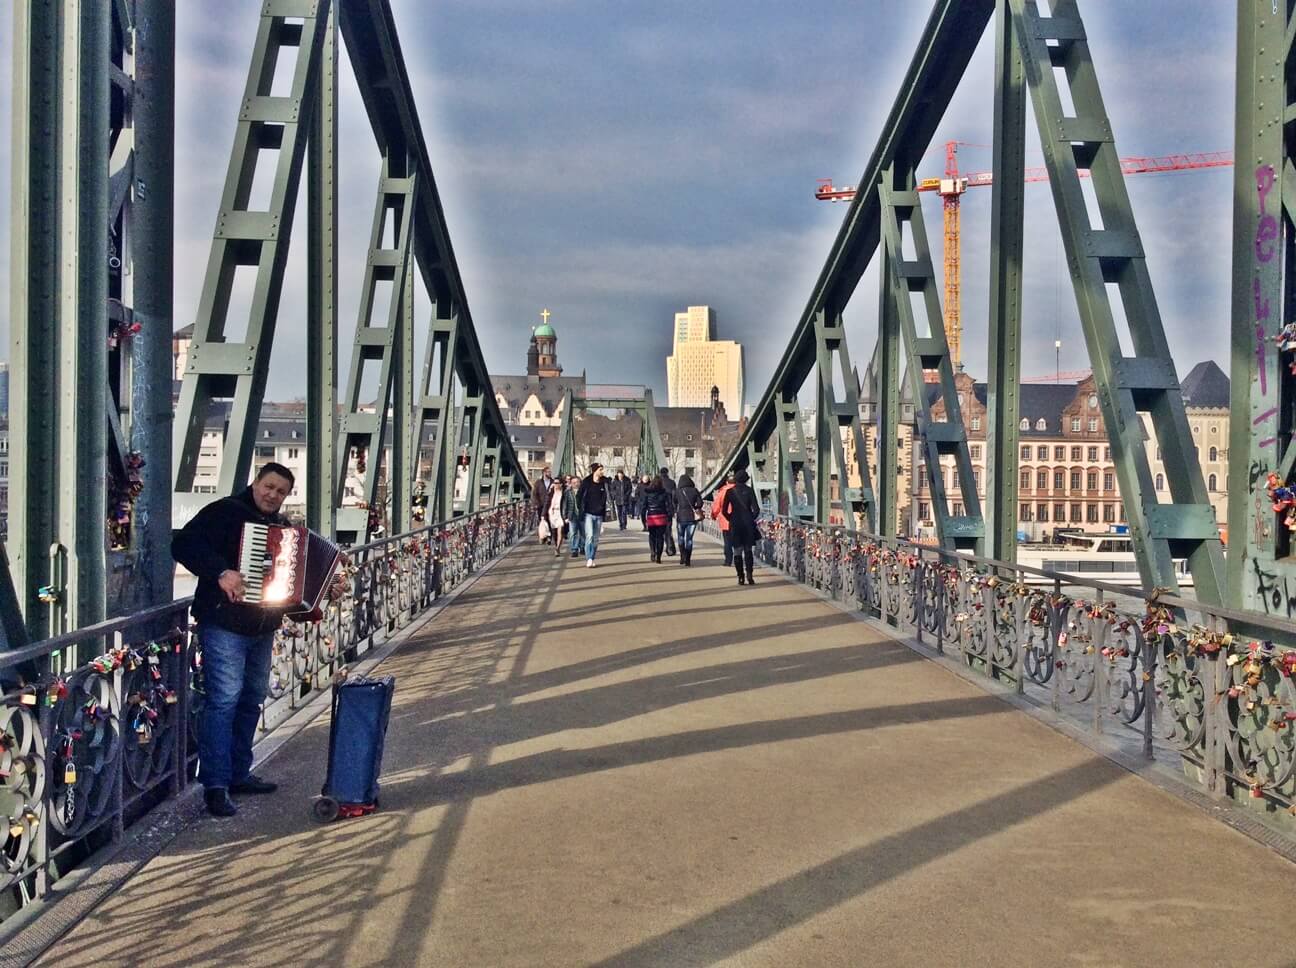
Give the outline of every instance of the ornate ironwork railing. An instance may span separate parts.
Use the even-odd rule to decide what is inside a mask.
[[[192,725],[201,713],[203,694],[201,648],[188,614],[191,599],[184,598],[129,617],[118,618],[0,656],[0,921],[47,892],[53,882],[92,851],[121,837],[125,827],[155,803],[179,793],[188,783],[197,759]],[[507,551],[531,526],[530,502],[521,501],[349,549],[351,593],[332,605],[321,622],[310,625],[285,624],[276,636],[269,695],[262,715],[266,730],[328,686],[337,670],[390,638],[485,564]]]
[[[1158,593],[1151,593],[893,539],[816,525],[782,516],[763,521],[756,557],[798,581],[881,620],[990,677],[1087,722],[1094,732],[1131,730],[1149,760],[1161,752],[1181,756],[1186,775],[1215,797],[1238,796],[1269,812],[1296,811],[1296,648],[1296,623]],[[703,528],[717,535],[715,523],[707,520]]]

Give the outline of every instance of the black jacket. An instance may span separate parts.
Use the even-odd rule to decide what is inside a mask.
[[[688,475],[682,475],[674,495],[677,521],[683,524],[687,524],[701,520],[702,496]]]
[[[173,538],[172,550],[173,558],[199,578],[191,613],[200,626],[211,625],[242,635],[261,635],[276,630],[288,610],[230,602],[218,584],[219,575],[227,570],[237,570],[242,526],[249,522],[265,524],[288,525],[290,521],[278,514],[265,515],[256,507],[249,487],[230,497],[218,500],[204,507]]]
[[[582,513],[602,517],[606,513],[607,505],[607,481],[595,481],[591,475],[582,480],[578,490],[577,502]]]
[[[673,496],[676,490],[677,486],[676,482],[667,475],[664,472],[661,476],[664,489]]]
[[[673,513],[674,505],[672,494],[662,488],[645,487],[643,491],[644,516],[659,514],[669,516]]]
[[[608,484],[608,493],[613,504],[619,506],[628,503],[630,495],[631,482],[625,478],[613,478]]]
[[[723,503],[722,511],[729,520],[731,540],[736,547],[755,545],[759,532],[757,525],[761,512],[761,507],[753,489],[746,483],[734,485],[726,494]]]

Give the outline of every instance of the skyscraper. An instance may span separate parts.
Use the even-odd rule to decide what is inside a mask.
[[[672,407],[710,407],[712,388],[717,388],[727,413],[736,417],[742,413],[744,386],[742,346],[733,340],[716,340],[715,311],[707,306],[690,306],[687,311],[675,314],[673,337],[673,352],[667,359],[668,405]]]

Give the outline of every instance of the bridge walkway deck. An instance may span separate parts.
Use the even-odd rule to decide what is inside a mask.
[[[695,568],[650,564],[641,534],[608,534],[595,570],[530,544],[513,552],[385,661],[381,670],[398,676],[379,814],[320,828],[310,820],[309,801],[323,778],[326,716],[285,745],[264,770],[283,784],[274,797],[245,800],[238,819],[194,824],[44,957],[61,968],[133,964],[553,966],[1095,965],[1289,964],[1296,949],[1296,868],[1277,855],[953,675],[802,589],[762,571],[754,588],[737,587],[713,545],[699,546]]]

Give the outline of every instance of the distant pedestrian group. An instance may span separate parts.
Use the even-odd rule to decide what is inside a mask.
[[[636,481],[619,469],[611,480],[605,479],[603,466],[595,462],[585,477],[554,478],[547,466],[532,490],[540,542],[552,544],[555,557],[561,557],[564,544],[573,559],[585,556],[587,568],[595,568],[601,528],[610,511],[615,514],[620,530],[625,532],[630,515],[639,519],[648,536],[651,562],[661,563],[664,556],[679,556],[680,566],[692,567],[696,530],[708,512],[721,529],[725,566],[735,566],[739,585],[753,585],[754,547],[761,536],[758,525],[761,508],[746,471],[731,472],[715,493],[709,508],[691,477],[684,473],[676,483],[664,466],[655,476],[643,475]]]

